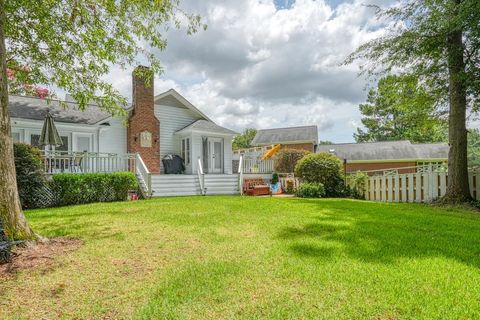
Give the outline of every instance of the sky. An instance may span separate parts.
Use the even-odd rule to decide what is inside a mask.
[[[181,5],[187,12],[200,14],[208,28],[189,37],[184,30],[170,30],[166,35],[168,43],[166,50],[156,53],[162,62],[165,72],[155,79],[155,93],[158,94],[171,88],[175,89],[217,123],[238,132],[251,127],[258,129],[308,125],[318,125],[320,138],[338,143],[353,141],[353,134],[360,123],[361,116],[357,106],[366,100],[368,80],[358,76],[358,65],[342,66],[342,61],[361,44],[382,34],[383,30],[374,16],[374,10],[365,4],[382,4],[388,0],[199,0],[182,0]],[[121,93],[131,97],[131,70],[122,70],[114,68],[108,78]]]

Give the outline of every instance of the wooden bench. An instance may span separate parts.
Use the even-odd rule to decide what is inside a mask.
[[[252,178],[250,179],[244,179],[243,188],[243,193],[247,195],[255,196],[262,195],[270,195],[270,188],[268,184],[261,178]]]

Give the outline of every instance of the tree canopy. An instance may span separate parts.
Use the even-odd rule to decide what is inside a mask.
[[[371,89],[368,94],[367,102],[359,106],[362,117],[362,123],[365,129],[358,128],[354,135],[356,142],[407,140],[419,143],[447,141],[447,120],[442,111],[437,110],[435,100],[419,82],[415,76],[409,75],[402,76],[388,76],[381,79],[376,89]]]
[[[79,105],[80,109],[84,109],[89,102],[94,102],[107,111],[114,114],[124,111],[122,107],[128,102],[104,77],[113,66],[124,68],[139,64],[149,65],[150,70],[143,70],[145,79],[162,72],[162,65],[155,51],[166,49],[167,41],[162,33],[172,27],[180,27],[181,21],[185,22],[189,34],[203,26],[199,16],[185,13],[179,6],[179,0],[137,0],[133,1],[101,0],[44,0],[38,1],[8,0],[3,7],[6,16],[5,31],[7,69],[15,74],[16,82],[40,85],[50,89],[51,94],[56,87],[67,91]],[[9,89],[14,91],[12,84]]]
[[[168,28],[186,26],[188,33],[196,32],[199,28],[204,27],[199,16],[186,13],[179,7],[179,0],[37,0],[0,0],[0,190],[0,218],[10,239],[32,239],[37,237],[29,226],[21,210],[16,181],[8,104],[8,93],[34,94],[40,97],[53,97],[57,88],[68,92],[78,104],[79,109],[83,110],[91,103],[96,103],[105,111],[113,114],[125,114],[124,107],[128,101],[105,78],[113,66],[125,68],[140,64],[148,65],[149,68],[137,68],[137,76],[143,77],[147,81],[157,74],[163,71],[157,52],[166,48],[167,43],[163,34]]]
[[[385,8],[375,7],[377,16],[386,30],[377,38],[362,45],[346,59],[346,64],[359,60],[362,72],[372,76],[399,73],[413,74],[435,99],[437,107],[448,106],[448,119],[449,147],[448,172],[449,176],[446,196],[444,200],[450,202],[463,202],[471,200],[468,182],[467,141],[466,118],[467,111],[473,112],[478,109],[480,93],[480,0],[400,0],[389,7]]]
[[[232,146],[234,150],[245,148],[249,148],[252,147],[251,143],[257,133],[257,130],[253,128],[246,128],[243,133],[235,137],[233,141]]]

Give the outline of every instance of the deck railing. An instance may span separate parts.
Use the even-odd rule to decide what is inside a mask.
[[[197,173],[199,181],[201,192],[202,195],[206,195],[207,190],[205,186],[205,175],[203,169],[203,165],[202,161],[200,157],[198,157],[197,164]]]
[[[243,194],[243,166],[244,160],[243,155],[240,155],[238,167],[239,179],[238,186],[239,184],[239,191],[242,196]]]
[[[243,158],[243,173],[250,173],[248,174],[255,173],[268,174],[273,173],[274,169],[274,160],[271,159],[267,160],[251,159],[247,159]]]
[[[111,172],[134,171],[136,162],[136,154],[130,154],[101,153],[89,152],[72,152],[50,151],[46,151],[43,156],[45,172],[48,174],[67,173],[86,173]]]
[[[145,197],[149,198],[153,195],[151,174],[140,155],[138,152],[135,156],[136,161],[135,162],[135,173],[140,184]]]

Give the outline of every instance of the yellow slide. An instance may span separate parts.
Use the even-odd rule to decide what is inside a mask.
[[[272,157],[273,156],[280,150],[281,146],[280,144],[276,144],[278,145],[274,145],[273,148],[265,152],[263,156],[262,155],[261,160],[266,160]]]

